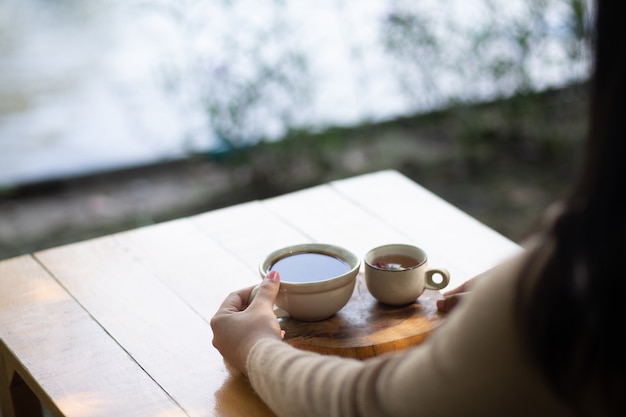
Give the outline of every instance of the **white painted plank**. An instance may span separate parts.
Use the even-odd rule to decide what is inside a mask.
[[[241,204],[191,217],[190,220],[209,236],[246,265],[256,272],[261,261],[267,254],[276,249],[293,244],[311,242],[311,237],[289,225],[266,209],[261,202],[256,201],[248,203]]]
[[[64,289],[29,255],[0,262],[0,337],[6,348],[0,343],[0,353],[6,356],[11,368],[17,370],[48,409],[56,415],[83,417],[134,416],[186,416],[180,408]]]
[[[212,415],[220,412],[224,400],[219,394],[233,377],[226,367],[220,354],[211,346],[212,334],[208,322],[167,286],[155,271],[149,270],[157,264],[143,263],[114,236],[100,238],[36,253],[37,257],[46,267],[79,302],[141,366],[191,417]],[[236,389],[241,390],[250,401],[235,402],[236,407],[257,408],[260,415],[271,415],[265,405],[252,394],[248,384],[235,384]],[[184,258],[180,264],[180,276],[197,271],[196,267],[188,269]],[[219,286],[225,283],[213,278],[213,284]],[[207,258],[212,258],[216,253],[207,253]],[[178,250],[175,245],[165,249]]]
[[[482,272],[520,251],[521,247],[451,204],[396,171],[390,170],[338,181],[332,183],[333,188],[375,216],[388,224],[390,228],[410,235],[415,243],[423,247],[430,253],[435,253],[452,263],[461,265],[470,277]],[[453,285],[460,284],[454,281]]]

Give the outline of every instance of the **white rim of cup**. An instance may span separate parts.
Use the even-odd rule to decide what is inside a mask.
[[[420,267],[426,263],[428,259],[427,254],[424,250],[417,246],[409,244],[385,244],[371,249],[367,252],[364,258],[365,264],[374,269],[389,272],[401,272],[409,270],[416,269]],[[385,248],[390,248],[393,247],[401,247],[408,248],[412,250],[418,250],[422,255],[423,260],[418,260],[419,263],[413,266],[401,269],[388,269],[379,267],[372,264],[368,258],[371,253],[378,250]],[[383,254],[376,257],[387,255]],[[413,256],[411,255],[405,255],[408,256]]]
[[[327,285],[335,285],[329,282],[335,282],[337,278],[349,275],[360,268],[361,262],[360,258],[351,251],[343,247],[331,244],[323,243],[302,243],[288,246],[275,250],[268,254],[259,264],[259,271],[263,280],[269,272],[269,267],[279,259],[288,256],[299,253],[313,252],[325,254],[331,256],[338,256],[347,263],[351,268],[343,274],[323,280],[308,282],[303,282],[281,281],[281,284],[302,288],[323,285],[320,291],[325,290]],[[278,254],[283,254],[277,258]]]

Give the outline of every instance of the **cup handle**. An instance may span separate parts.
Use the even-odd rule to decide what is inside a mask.
[[[285,310],[279,307],[275,306],[274,307],[273,311],[277,318],[287,318],[291,317],[289,313]]]
[[[448,270],[443,268],[434,268],[426,271],[425,274],[426,288],[433,290],[440,290],[444,288],[449,284],[450,278],[450,274]],[[441,282],[436,282],[432,279],[434,275],[439,275],[441,278]]]

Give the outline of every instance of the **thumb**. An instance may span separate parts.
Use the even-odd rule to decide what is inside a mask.
[[[253,289],[249,301],[249,305],[255,304],[256,305],[268,305],[272,308],[277,297],[280,285],[280,277],[278,272],[274,271],[270,271],[262,282]]]

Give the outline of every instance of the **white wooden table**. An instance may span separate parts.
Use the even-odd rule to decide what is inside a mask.
[[[265,254],[280,247],[303,242],[327,242],[343,246],[362,256],[371,247],[392,242],[412,243],[427,249],[430,264],[447,267],[452,275],[451,288],[521,250],[519,246],[395,171],[384,171],[334,182],[265,200],[246,203],[185,218],[25,255],[0,262],[0,401],[3,417],[39,415],[40,403],[54,416],[271,416],[271,411],[257,398],[245,378],[229,369],[211,343],[210,319],[228,292],[258,283],[257,265]]]

